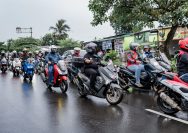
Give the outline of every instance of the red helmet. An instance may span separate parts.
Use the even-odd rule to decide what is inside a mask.
[[[188,38],[186,38],[184,39],[179,41],[179,46],[181,49],[188,50]]]

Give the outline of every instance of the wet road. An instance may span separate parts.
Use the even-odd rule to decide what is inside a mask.
[[[58,93],[52,93],[46,90],[46,87],[39,76],[35,75],[34,78],[33,83],[24,83],[22,78],[14,78],[10,72],[6,74],[0,74],[0,133],[126,133],[167,133],[165,132],[173,133],[177,133],[179,132],[184,133],[188,133],[188,125],[161,117],[154,114],[149,113],[144,110],[147,108],[157,110],[155,103],[152,96],[145,93],[139,93],[129,94],[123,101],[119,106],[110,106],[105,100],[96,98],[90,96],[86,99],[80,98],[75,87],[71,84],[67,94],[62,95],[59,89],[55,89]],[[187,120],[187,113],[185,117]]]

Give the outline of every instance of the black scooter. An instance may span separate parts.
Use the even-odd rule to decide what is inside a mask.
[[[96,79],[95,88],[97,89],[90,89],[90,82],[92,82],[86,75],[85,73],[81,72],[79,72],[75,79],[76,84],[78,87],[79,94],[83,97],[85,97],[88,95],[96,96],[97,97],[102,98],[106,98],[107,101],[112,105],[116,105],[120,103],[122,101],[123,97],[123,91],[119,85],[118,84],[118,77],[117,73],[115,73],[111,70],[112,69],[107,67],[109,66],[100,65],[99,63],[99,69],[98,67],[99,75],[101,76],[97,76],[97,81]]]
[[[119,70],[118,75],[119,83],[120,87],[121,87],[126,91],[128,91],[129,87],[132,87],[137,90],[142,91],[149,91],[155,88],[155,87],[157,83],[157,77],[156,73],[160,72],[158,71],[163,71],[163,69],[159,64],[154,58],[151,58],[146,61],[143,61],[144,66],[145,70],[145,72],[142,72],[141,75],[140,81],[143,86],[144,87],[139,87],[135,85],[136,81],[135,73],[127,68],[128,67],[120,67]]]

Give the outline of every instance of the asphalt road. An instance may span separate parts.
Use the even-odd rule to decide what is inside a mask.
[[[168,133],[188,133],[188,125],[172,120],[144,111],[147,108],[155,110],[159,110],[158,109],[155,104],[152,94],[142,93],[135,93],[127,95],[124,99],[122,103],[117,106],[111,106],[105,101],[107,100],[97,98],[90,96],[87,98],[80,98],[74,85],[70,85],[70,87],[66,94],[61,94],[59,88],[53,88],[57,93],[52,93],[46,89],[46,85],[41,80],[40,76],[35,75],[32,83],[24,82],[22,77],[18,78],[13,78],[12,73],[8,72],[7,74],[0,74],[0,133]],[[177,114],[184,119],[188,121],[188,115],[184,113]]]

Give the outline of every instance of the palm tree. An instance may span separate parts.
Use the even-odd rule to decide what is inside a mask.
[[[67,32],[70,31],[70,27],[66,24],[65,25],[66,21],[63,19],[62,19],[58,20],[58,21],[55,26],[56,27],[51,26],[50,29],[51,30],[53,30],[53,34],[56,35],[53,37],[57,37],[58,40],[65,39],[69,36],[68,35]]]

